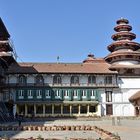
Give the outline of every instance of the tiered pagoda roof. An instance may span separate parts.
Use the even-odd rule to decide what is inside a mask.
[[[112,40],[113,38],[114,42],[108,46],[108,49],[111,53],[106,57],[105,58],[106,61],[112,64],[123,61],[137,61],[138,64],[140,61],[140,52],[136,51],[139,49],[140,49],[140,44],[136,42],[132,41],[136,38],[136,36],[135,34],[131,32],[132,28],[129,24],[129,21],[126,19],[120,18],[122,19],[117,20],[117,26],[113,28],[115,29],[116,33],[112,35]]]

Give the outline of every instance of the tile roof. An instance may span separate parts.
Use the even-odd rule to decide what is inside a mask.
[[[93,73],[106,74],[115,74],[118,72],[109,70],[110,64],[106,63],[103,58],[98,60],[92,63],[15,63],[9,67],[8,73],[40,73],[84,73],[82,74]]]

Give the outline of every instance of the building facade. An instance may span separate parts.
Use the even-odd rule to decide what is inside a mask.
[[[53,117],[57,116],[61,117],[66,116],[104,116],[108,115],[117,116],[131,116],[138,115],[138,111],[139,109],[138,105],[135,106],[130,97],[136,93],[140,90],[140,85],[137,83],[140,83],[140,52],[138,51],[140,48],[140,44],[133,41],[136,37],[135,33],[131,33],[132,27],[128,23],[130,22],[126,19],[120,19],[117,21],[117,25],[114,29],[117,33],[111,36],[114,41],[108,48],[110,54],[104,58],[95,58],[94,55],[90,54],[88,56],[82,63],[19,63],[15,61],[12,48],[9,44],[7,48],[7,42],[8,44],[10,35],[8,33],[3,23],[0,28],[1,37],[5,34],[2,33],[7,33],[8,36],[6,38],[0,37],[0,45],[1,71],[3,70],[3,66],[6,62],[6,69],[4,75],[1,74],[1,79],[0,102],[4,103],[8,109],[12,111],[14,115],[17,113],[26,117]],[[3,65],[3,58],[5,63]],[[11,106],[7,105],[11,103]]]

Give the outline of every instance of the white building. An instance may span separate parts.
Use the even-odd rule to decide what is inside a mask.
[[[137,50],[140,48],[140,44],[132,41],[137,36],[129,31],[133,28],[128,24],[128,20],[124,19],[117,20],[117,25],[114,29],[117,33],[111,36],[114,41],[111,45],[108,46],[108,49],[111,53],[107,57],[103,58],[94,58],[94,55],[90,54],[89,53],[88,58],[81,63],[19,63],[13,62],[13,64],[9,66],[8,70],[3,78],[2,89],[0,95],[0,100],[6,104],[7,108],[11,109],[15,113],[16,112],[27,117],[35,115],[35,117],[62,116],[103,116],[107,115],[120,116],[132,116],[139,115],[139,106],[129,101],[129,98],[136,93],[140,90],[140,52]],[[9,106],[9,101],[13,105]]]

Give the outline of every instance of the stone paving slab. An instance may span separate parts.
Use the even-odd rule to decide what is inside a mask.
[[[22,125],[44,125],[48,126],[57,125],[94,125],[99,126],[99,127],[114,133],[119,135],[121,138],[121,140],[139,140],[140,138],[140,120],[132,120],[126,119],[120,120],[119,126],[116,121],[114,126],[114,124],[112,124],[112,119],[108,120],[104,120],[96,121],[88,120],[90,121],[78,120],[70,120],[66,119],[68,120],[57,120],[53,121],[37,122],[30,122],[22,123]],[[62,138],[64,139],[66,137],[73,137],[78,138],[76,137],[89,138],[98,138],[100,137],[97,133],[89,131],[80,131],[75,133],[75,131],[73,132],[62,132],[64,131],[58,132],[60,131],[54,132],[46,132],[40,131],[36,132],[30,131],[32,132],[21,131],[23,132],[13,134],[13,137],[17,138],[19,136],[27,137],[38,136],[40,133],[42,136],[46,136],[50,138]],[[0,134],[1,135],[5,133],[1,131]],[[9,133],[11,133],[10,131]]]
[[[96,139],[100,137],[98,134],[92,131],[25,131],[19,132],[21,131],[16,132],[12,131],[14,132],[8,131],[3,131],[2,133],[0,132],[1,137],[2,135],[3,134],[11,138],[28,138],[32,137],[36,138],[40,135],[42,136],[40,137],[47,138],[54,138],[63,139],[76,138],[91,139]]]

